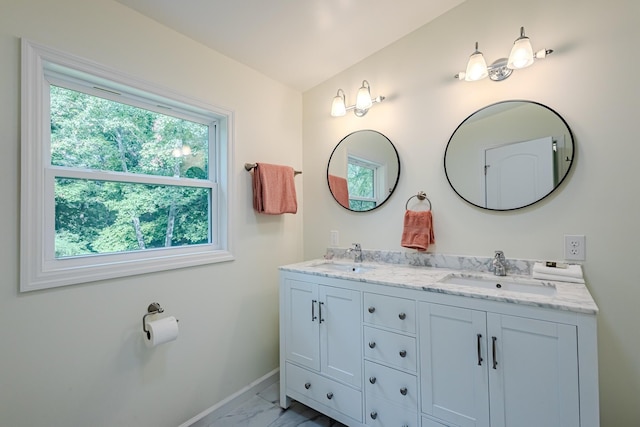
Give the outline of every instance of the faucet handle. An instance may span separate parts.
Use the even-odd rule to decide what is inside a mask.
[[[361,248],[361,244],[359,243],[353,243],[352,246],[353,244],[353,249],[358,250],[362,249]]]

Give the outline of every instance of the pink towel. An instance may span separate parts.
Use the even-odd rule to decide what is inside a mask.
[[[329,174],[328,177],[329,187],[331,192],[336,200],[345,208],[349,208],[349,198],[347,180],[344,178]]]
[[[297,211],[297,203],[294,179],[294,169],[287,166],[282,166],[263,163],[258,163],[256,168],[254,168],[252,181],[253,185],[253,206],[256,211],[260,213],[274,215],[286,213],[291,213],[295,214]]]
[[[404,227],[401,240],[401,246],[408,248],[415,249],[419,251],[426,251],[429,245],[435,243],[432,215],[431,211],[416,211],[406,210],[404,218]]]

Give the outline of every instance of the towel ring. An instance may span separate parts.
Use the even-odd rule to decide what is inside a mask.
[[[417,199],[421,201],[426,200],[429,204],[429,210],[433,209],[432,208],[432,205],[425,192],[421,191],[420,191],[415,195],[411,196],[407,201],[406,203],[405,210],[408,210],[408,205],[412,198],[416,197]]]

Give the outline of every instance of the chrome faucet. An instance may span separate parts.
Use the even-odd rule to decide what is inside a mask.
[[[348,251],[345,252],[349,253],[353,252],[355,253],[354,258],[354,262],[359,263],[363,262],[363,258],[361,246],[359,243],[353,243],[353,247],[346,250]]]
[[[506,276],[506,260],[503,251],[497,250],[493,259],[491,262],[490,270],[493,271],[496,276]]]

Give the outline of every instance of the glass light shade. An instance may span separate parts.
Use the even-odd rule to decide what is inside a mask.
[[[336,117],[344,116],[346,113],[345,97],[338,95],[333,98],[331,112],[331,116]]]
[[[363,81],[363,85],[358,91],[356,101],[356,110],[368,110],[373,105],[372,101],[368,82]]]
[[[507,67],[511,69],[519,69],[527,67],[534,63],[534,59],[533,50],[529,38],[523,35],[515,41],[508,59]]]
[[[480,80],[488,76],[488,71],[486,62],[481,52],[477,51],[470,56],[464,77],[465,81],[475,81]]]

